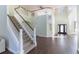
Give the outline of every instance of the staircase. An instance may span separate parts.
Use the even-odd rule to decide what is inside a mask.
[[[23,31],[23,49],[26,54],[29,49],[29,51],[34,47],[34,43],[24,30]],[[26,50],[26,48],[27,48],[27,49]]]
[[[9,20],[10,21],[11,21],[13,25],[16,29],[17,30],[16,33],[18,33],[18,37],[15,33],[15,36],[17,37],[17,41],[19,42],[20,49],[19,47],[20,51],[19,53],[27,53],[35,47],[37,46],[36,39],[36,32],[35,28],[32,28],[26,20],[25,22],[25,18],[24,20],[23,16],[21,16],[21,15],[18,11],[17,12],[15,8],[15,15],[13,16],[9,16],[8,14]],[[12,31],[16,31],[14,30],[12,29]]]

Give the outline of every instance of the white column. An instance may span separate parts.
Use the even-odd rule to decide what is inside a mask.
[[[79,53],[79,6],[77,6],[77,17],[78,27],[77,25],[78,30],[77,28],[78,32],[77,30],[78,36],[77,34],[78,38],[78,40],[77,44],[78,42],[77,49]]]
[[[55,9],[53,9],[52,16],[52,35],[54,39],[55,33],[55,13],[54,15]]]
[[[68,6],[68,20],[69,20],[69,32],[70,34],[75,34],[75,39],[74,39],[76,44],[76,47],[75,47],[77,49],[77,44],[78,44],[78,36],[77,36],[78,34],[77,34],[77,28],[78,28],[77,25],[76,25],[77,24],[77,6]],[[75,24],[76,21],[76,24]],[[75,25],[74,24],[75,24]],[[75,25],[76,25],[76,26]]]
[[[78,21],[77,20],[77,6],[68,6],[68,14],[69,26],[69,30],[68,28],[69,34],[75,34],[76,29],[74,27],[74,22]]]

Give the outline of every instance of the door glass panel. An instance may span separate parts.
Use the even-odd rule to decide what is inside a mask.
[[[60,32],[61,32],[65,31],[62,29],[64,29],[62,24],[60,27]]]

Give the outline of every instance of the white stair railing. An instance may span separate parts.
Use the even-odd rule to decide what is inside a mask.
[[[20,23],[23,28],[29,36],[34,43],[35,43],[34,39],[35,40],[36,33],[34,32],[36,31],[34,27],[33,29],[31,25],[30,27],[30,23],[29,25],[28,23],[25,19],[17,9],[20,8],[20,7],[16,8],[15,7],[15,11],[14,15],[19,23]]]
[[[14,12],[14,16],[19,24],[20,24],[21,28],[16,28],[18,27],[14,25],[16,24],[13,24],[17,31],[15,32],[18,33],[17,42],[18,40],[19,44],[20,48],[19,47],[20,53],[19,51],[20,54],[25,53],[27,53],[32,49],[37,46],[36,37],[36,28],[31,26],[28,22],[29,21],[26,21],[24,17],[23,18],[23,14],[22,16],[20,12],[19,13],[17,9],[20,7],[16,8],[15,8]],[[28,41],[27,43],[26,42],[24,46],[23,32],[24,31],[25,31],[33,43],[32,45],[30,41],[30,43],[31,45],[27,47],[26,48],[27,45],[26,44],[28,43],[29,45]],[[12,29],[13,33],[14,32],[16,31]],[[25,15],[24,14],[24,16],[25,16]],[[19,31],[18,32],[18,30],[19,30]],[[16,37],[16,34],[15,35]]]
[[[25,30],[23,28],[16,28],[16,26],[14,25],[14,23],[12,23],[11,19],[9,19],[10,22],[7,22],[13,24],[12,26],[15,27],[16,30],[14,30],[14,28],[11,27],[12,28],[11,30],[14,32],[16,31],[16,33],[14,34],[16,36],[17,39],[17,42],[19,42],[19,46],[20,47],[19,50],[21,51],[18,53],[23,54],[23,53],[28,53],[30,50],[33,49],[34,47],[36,47],[37,43],[36,43],[36,29],[34,28],[34,31],[32,32],[33,35],[32,38],[29,36],[32,39],[33,42],[33,46],[31,46],[30,48],[27,47],[27,48],[24,48],[24,44],[23,44],[24,42],[23,42],[24,39],[23,39],[23,31]],[[16,36],[16,33],[18,34],[18,36]],[[26,51],[24,49],[26,49]],[[10,16],[9,17],[10,18]],[[18,30],[20,30],[18,31]],[[28,33],[27,34],[28,35]],[[26,29],[27,30],[27,29]],[[28,49],[27,49],[28,48]]]
[[[34,35],[34,42],[35,46],[37,46],[36,37],[36,28],[34,28],[34,33],[33,31]]]

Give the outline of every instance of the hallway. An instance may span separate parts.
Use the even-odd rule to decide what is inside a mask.
[[[49,38],[37,37],[37,47],[28,53],[31,54],[76,54],[77,52],[76,53],[77,49],[77,40],[76,42],[77,38],[76,40],[75,36],[65,36],[67,35],[63,36],[61,38],[61,36],[57,38],[51,39],[53,38]]]

